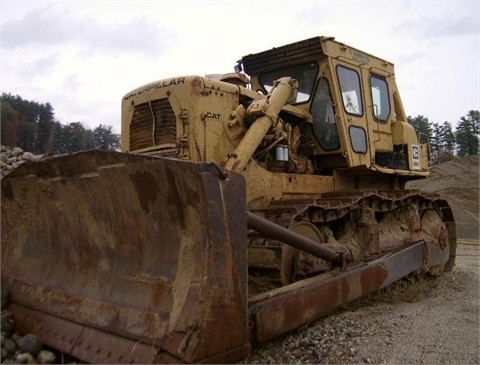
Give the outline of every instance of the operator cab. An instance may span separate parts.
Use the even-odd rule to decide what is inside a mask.
[[[287,75],[298,81],[299,87],[297,98],[293,105],[297,108],[301,108],[311,113],[311,121],[307,121],[301,127],[302,139],[299,151],[313,161],[319,173],[335,168],[360,166],[401,170],[428,171],[426,147],[419,144],[413,128],[407,122],[395,81],[393,64],[335,41],[333,37],[316,37],[256,54],[252,54],[242,58],[235,69],[244,71],[250,76],[253,90],[267,94],[274,87],[274,81]]]

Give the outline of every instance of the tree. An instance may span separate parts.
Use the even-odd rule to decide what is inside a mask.
[[[432,136],[430,140],[430,142],[431,160],[433,164],[437,164],[439,159],[439,156],[441,148],[441,126],[437,123],[433,123],[432,128]]]
[[[2,109],[2,143],[13,146],[18,146],[25,150],[36,153],[43,153],[48,151],[52,148],[53,140],[53,132],[55,124],[53,108],[49,103],[42,104],[32,101],[24,100],[19,96],[3,93],[1,97]]]
[[[101,147],[112,150],[119,150],[119,136],[112,131],[112,127],[101,124],[92,131],[84,126],[81,122],[70,123],[65,125],[56,120],[54,110],[50,103],[41,104],[33,101],[24,100],[18,95],[3,93],[0,98],[1,108],[1,143],[8,146],[17,146],[27,151],[38,154],[50,152],[56,154],[60,154]]]
[[[434,164],[442,163],[450,160],[454,158],[455,140],[451,125],[446,121],[441,125],[437,123],[433,123],[432,136],[430,141],[431,155],[431,159]]]
[[[56,154],[66,153],[62,140],[63,130],[64,126],[58,121],[57,120],[54,124],[52,133],[53,137],[51,153]]]
[[[440,149],[438,155],[438,163],[442,163],[450,160],[454,158],[455,144],[455,136],[450,123],[445,121],[440,128],[440,134],[439,138],[440,144]]]
[[[93,139],[95,147],[110,150],[119,150],[120,146],[120,135],[113,133],[112,126],[105,126],[101,124],[93,130]]]
[[[413,126],[417,133],[418,138],[420,143],[429,143],[430,140],[432,136],[432,129],[429,122],[428,118],[425,117],[421,115],[418,115],[418,116],[414,118],[410,116],[407,117],[409,123]]]
[[[480,126],[480,112],[472,110],[467,113],[467,115],[460,118],[455,131],[455,135],[457,144],[457,156],[461,157],[467,155],[474,155],[478,154],[479,150]]]
[[[38,134],[37,151],[33,151],[39,153],[47,152],[51,152],[53,146],[54,132],[55,125],[54,114],[52,106],[48,103],[44,104],[41,104],[39,109],[38,116]]]
[[[9,102],[2,99],[1,102],[1,108],[0,112],[1,118],[1,138],[2,144],[9,146],[18,146],[18,137],[17,133],[20,114],[17,110],[15,110]]]
[[[28,151],[33,151],[37,152],[36,144],[36,138],[38,130],[38,126],[36,124],[30,123],[24,120],[20,120],[18,124],[17,136],[19,141],[18,146],[22,148],[23,150]]]
[[[90,131],[85,128],[81,122],[72,122],[60,128],[59,133],[61,134],[56,137],[59,139],[59,143],[57,143],[58,153],[67,153],[79,151],[92,148],[93,143],[92,142]]]

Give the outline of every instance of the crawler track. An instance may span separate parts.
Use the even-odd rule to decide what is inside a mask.
[[[392,192],[362,191],[324,194],[309,201],[274,202],[267,208],[254,212],[337,252],[349,252],[354,260],[341,267],[331,265],[323,260],[257,234],[250,234],[249,259],[249,311],[252,342],[265,342],[307,324],[333,312],[354,301],[372,294],[399,282],[398,286],[404,286],[404,278],[426,273],[436,274],[453,265],[456,245],[455,226],[451,209],[445,201],[434,195],[427,195],[415,190]]]
[[[324,193],[313,199],[305,200],[274,201],[267,207],[253,211],[278,224],[291,229],[337,251],[347,251],[353,254],[353,264],[371,261],[391,252],[395,252],[421,239],[432,245],[439,245],[442,250],[450,249],[450,259],[445,267],[450,268],[454,264],[456,244],[455,225],[452,212],[447,202],[437,195],[423,193],[418,190],[384,191],[370,190]],[[249,252],[250,273],[258,274],[259,269],[266,271],[289,271],[292,264],[297,267],[292,274],[297,277],[282,278],[284,284],[331,270],[326,263],[311,256],[286,247],[279,242],[250,233]],[[279,285],[273,281],[271,272],[267,281],[263,280],[260,285],[264,289],[255,287],[260,280],[258,275],[251,275],[252,295]],[[433,273],[441,271],[444,267],[426,268]],[[286,262],[285,252],[290,250],[290,262]]]

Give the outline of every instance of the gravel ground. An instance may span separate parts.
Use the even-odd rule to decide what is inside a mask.
[[[245,363],[383,364],[480,364],[479,348],[479,241],[462,241],[458,248],[457,257],[457,265],[453,270],[433,279],[426,278],[405,288],[397,288],[389,293],[378,294],[354,303],[341,312],[336,313],[287,336],[274,341],[254,350]]]

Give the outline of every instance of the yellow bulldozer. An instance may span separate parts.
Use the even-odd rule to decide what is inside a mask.
[[[254,347],[321,318],[351,301],[381,289],[411,274],[437,274],[454,266],[456,241],[454,216],[447,202],[437,196],[405,189],[405,182],[429,176],[428,147],[420,143],[406,116],[396,84],[393,64],[327,37],[315,37],[242,57],[231,74],[174,77],[149,83],[126,94],[122,101],[122,151],[89,150],[24,164],[1,181],[2,285],[11,292],[11,308],[20,331],[37,334],[44,343],[86,363],[232,363],[246,358]]]

